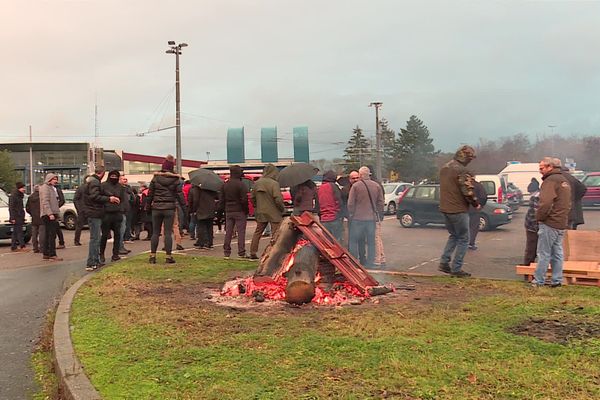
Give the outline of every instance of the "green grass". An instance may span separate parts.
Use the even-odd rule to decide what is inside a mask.
[[[355,399],[378,398],[421,399],[590,399],[600,397],[600,342],[599,338],[571,341],[565,345],[509,333],[506,329],[535,316],[567,317],[574,321],[598,320],[600,310],[598,289],[575,287],[529,291],[520,283],[434,279],[417,284],[417,294],[422,286],[434,287],[437,297],[430,301],[401,301],[399,297],[382,298],[380,304],[340,307],[264,308],[241,310],[218,306],[195,294],[195,288],[210,286],[236,275],[236,271],[253,271],[257,264],[243,261],[226,261],[205,257],[179,257],[177,267],[151,266],[141,257],[109,267],[79,291],[72,310],[73,338],[76,351],[94,384],[105,399]],[[451,294],[446,301],[441,290]]]
[[[59,398],[59,390],[58,379],[54,369],[52,350],[53,343],[52,336],[52,332],[55,316],[55,312],[51,311],[47,313],[46,321],[39,340],[32,354],[31,362],[34,373],[37,386],[37,391],[31,396],[35,400],[53,400]]]

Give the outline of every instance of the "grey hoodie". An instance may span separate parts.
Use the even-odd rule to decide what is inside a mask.
[[[40,200],[40,216],[58,215],[60,211],[59,202],[57,192],[53,186],[49,184],[50,180],[51,180],[57,176],[52,173],[48,173],[45,178],[44,184],[40,186],[39,190]]]

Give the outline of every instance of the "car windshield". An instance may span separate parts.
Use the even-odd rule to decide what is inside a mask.
[[[63,192],[65,199],[66,202],[73,202],[74,197],[75,193],[73,192]]]
[[[600,175],[588,175],[583,181],[584,184],[588,187],[595,187],[600,186]]]

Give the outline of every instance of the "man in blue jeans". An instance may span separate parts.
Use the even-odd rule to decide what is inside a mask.
[[[474,175],[465,168],[475,158],[475,150],[470,146],[464,145],[459,148],[452,160],[445,164],[440,170],[440,211],[444,214],[446,227],[450,235],[447,242],[440,260],[439,270],[452,276],[462,278],[472,276],[467,272],[462,270],[464,256],[467,250],[469,238],[469,205],[472,205],[475,210],[479,211],[481,207],[475,193],[474,186]],[[452,254],[455,258],[452,263]]]
[[[90,234],[88,257],[86,264],[86,270],[92,271],[104,265],[100,260],[100,249],[101,229],[102,219],[104,215],[104,206],[109,203],[120,205],[120,198],[103,194],[100,183],[105,174],[105,166],[96,166],[95,173],[86,180],[86,186],[83,195],[83,201],[85,208],[85,214],[88,218],[88,223]]]
[[[537,255],[538,262],[532,283],[533,287],[543,286],[545,282],[545,276],[549,265],[552,269],[551,287],[561,287],[564,255],[562,247],[564,232],[568,227],[568,222],[571,205],[571,186],[568,181],[561,173],[561,163],[559,159],[546,157],[539,164],[539,170],[542,175],[543,182],[540,191],[538,208],[536,212],[536,219],[539,224],[538,232]]]

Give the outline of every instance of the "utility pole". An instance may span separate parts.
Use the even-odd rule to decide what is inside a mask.
[[[379,116],[379,109],[383,103],[381,102],[371,102],[369,106],[371,107],[375,107],[376,115],[376,169],[375,174],[378,181],[382,183],[382,161],[381,136]]]
[[[551,151],[553,158],[555,155],[555,147],[554,128],[558,127],[555,125],[548,125],[548,126],[551,130]]]
[[[181,52],[182,48],[187,46],[189,46],[185,43],[176,44],[175,41],[168,41],[168,44],[171,48],[165,52],[168,54],[175,54],[176,60],[176,129],[176,165],[177,173],[182,174],[181,143],[181,135],[180,112],[180,90],[179,67],[179,57],[182,53]]]
[[[30,185],[30,194],[34,194],[34,181],[33,160],[33,153],[32,148],[33,144],[32,139],[32,128],[30,124],[29,129],[29,138],[30,142],[29,151],[29,159],[30,169],[29,173]]]

